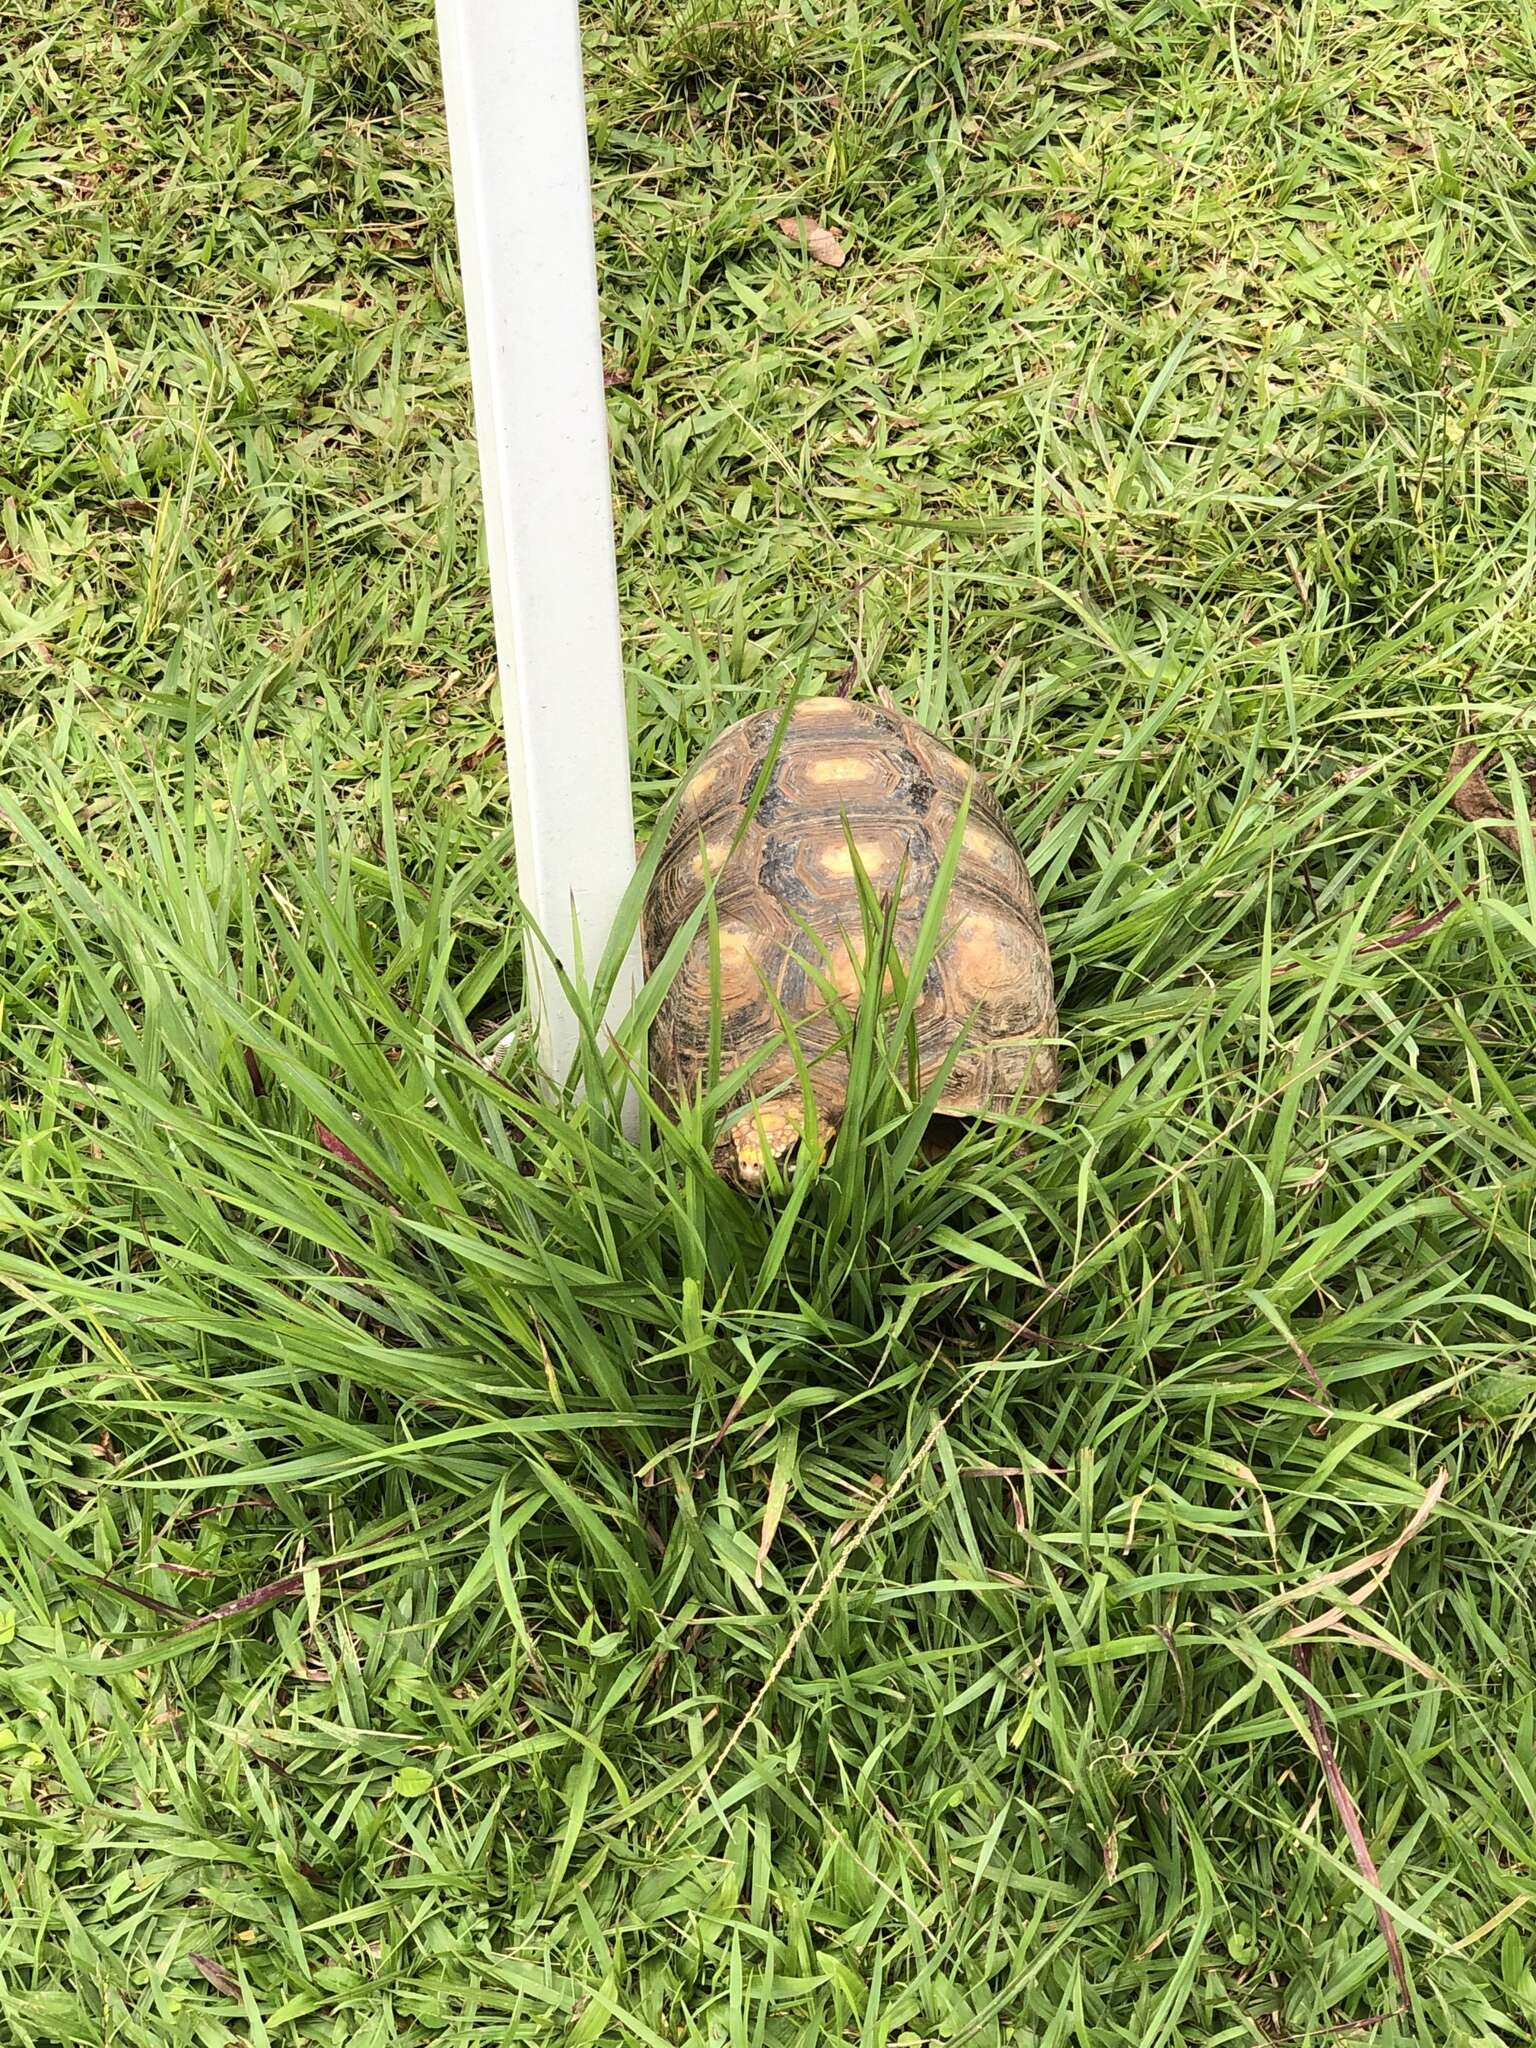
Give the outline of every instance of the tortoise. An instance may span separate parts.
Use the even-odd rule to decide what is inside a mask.
[[[1056,1013],[1048,950],[1027,868],[988,785],[930,732],[892,708],[821,696],[801,701],[788,717],[766,710],[729,726],[702,754],[688,779],[643,911],[646,972],[653,971],[715,877],[715,918],[702,921],[652,1024],[652,1080],[673,1101],[691,1096],[716,1073],[725,1075],[772,1047],[728,1106],[747,1105],[716,1147],[715,1166],[740,1185],[754,1188],[801,1140],[806,1096],[784,1022],[792,1026],[810,1082],[820,1143],[831,1141],[846,1097],[848,1020],[862,985],[866,925],[858,869],[881,898],[895,894],[893,951],[908,962],[963,799],[970,803],[940,935],[916,1002],[914,1018],[922,1084],[926,1088],[954,1052],[934,1113],[950,1118],[1035,1108],[1057,1082]],[[765,780],[762,773],[782,723],[782,737]]]

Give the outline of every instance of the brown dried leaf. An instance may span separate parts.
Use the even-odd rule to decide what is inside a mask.
[[[458,765],[461,772],[470,772],[478,768],[491,753],[501,750],[504,746],[504,733],[495,730],[483,743],[461,759]]]
[[[224,1996],[238,1999],[241,1995],[238,1979],[223,1965],[209,1956],[194,1952],[188,1955],[188,1960],[211,1987]]]
[[[1388,1543],[1360,1559],[1311,1578],[1293,1590],[1272,1596],[1256,1611],[1263,1613],[1332,1591],[1342,1593],[1344,1602],[1307,1622],[1296,1624],[1279,1639],[1285,1643],[1300,1640],[1345,1619],[1350,1609],[1357,1609],[1383,1585],[1399,1553],[1428,1522],[1445,1490],[1450,1476],[1448,1467],[1441,1467],[1407,1522]],[[1365,1583],[1351,1586],[1358,1579]]]
[[[841,268],[848,258],[837,231],[810,217],[782,217],[775,223],[786,238],[803,246],[814,260],[830,267]]]
[[[1464,739],[1456,745],[1451,754],[1446,780],[1455,786],[1451,802],[1458,813],[1470,821],[1486,825],[1494,838],[1518,859],[1520,851],[1518,833],[1508,811],[1493,794],[1483,769],[1486,752],[1476,739]],[[1536,774],[1527,774],[1528,803],[1536,812]]]

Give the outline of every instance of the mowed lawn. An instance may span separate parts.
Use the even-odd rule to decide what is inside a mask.
[[[1068,1042],[1055,1116],[1019,1157],[1006,1130],[925,1165],[891,1057],[847,1139],[777,1207],[715,1180],[699,1116],[616,1137],[595,1064],[589,1108],[541,1108],[530,1075],[433,20],[375,0],[8,0],[0,77],[0,2032],[20,2048],[940,2048],[1162,2048],[1342,2040],[1510,2048],[1536,2037],[1536,857],[1518,788],[1536,717],[1536,10],[1487,0],[1025,6],[1012,0],[604,0],[587,11],[595,188],[638,810],[647,824],[714,732],[793,691],[889,692],[991,774],[1037,878]],[[1458,815],[1442,780],[1452,745],[1476,723],[1513,850]],[[838,230],[848,261],[821,265],[773,225],[800,214]]]

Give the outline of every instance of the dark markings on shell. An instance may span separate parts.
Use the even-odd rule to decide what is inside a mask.
[[[907,748],[901,751],[902,776],[898,792],[901,801],[909,805],[914,814],[920,817],[926,815],[935,795],[934,783],[916,757]]]
[[[814,908],[815,900],[812,888],[797,866],[798,848],[791,838],[770,837],[764,844],[758,867],[758,877],[761,884],[781,901],[797,910],[806,911]]]

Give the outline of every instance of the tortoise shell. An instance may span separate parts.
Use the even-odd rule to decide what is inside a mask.
[[[825,1134],[837,1125],[846,1092],[848,1013],[857,1006],[862,979],[865,922],[854,855],[880,898],[896,893],[894,951],[908,961],[966,792],[970,805],[939,944],[926,973],[913,1019],[925,1087],[961,1041],[937,1108],[952,1115],[1005,1112],[1037,1101],[1056,1084],[1056,1012],[1047,944],[1025,864],[988,786],[930,733],[895,710],[818,697],[795,707],[765,780],[763,775],[782,714],[765,710],[726,729],[701,756],[688,780],[644,909],[646,971],[653,971],[715,877],[715,934],[704,920],[662,1002],[650,1036],[653,1078],[664,1093],[680,1098],[732,1070],[774,1045],[738,1096],[759,1106],[754,1123],[774,1154],[796,1141],[804,1100],[795,1053],[785,1041],[784,1019],[793,1025]],[[763,1159],[737,1122],[735,1148],[723,1144],[719,1164],[748,1182],[761,1177]]]

